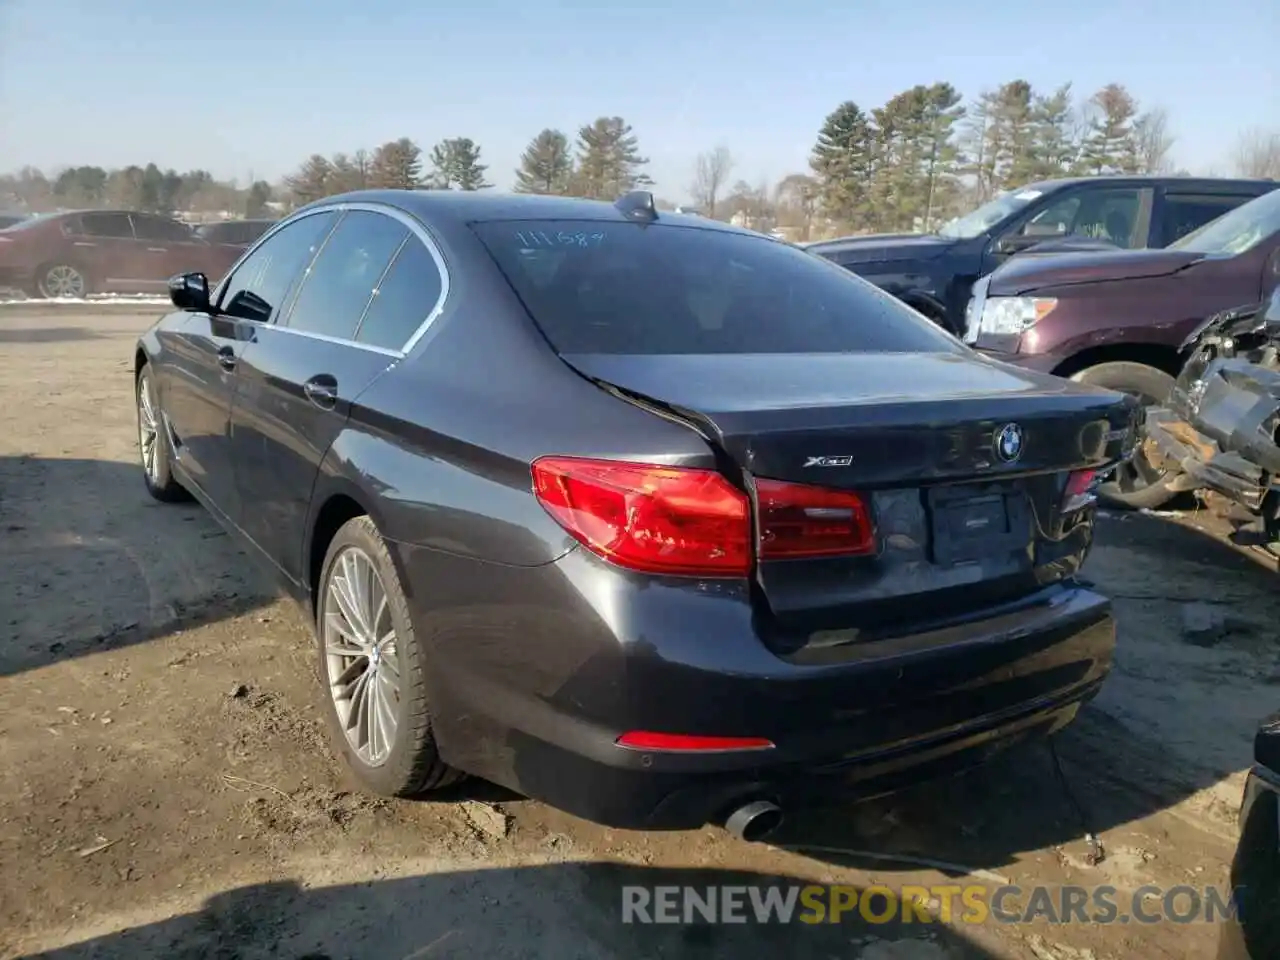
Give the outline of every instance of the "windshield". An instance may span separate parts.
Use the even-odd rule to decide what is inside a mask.
[[[893,297],[831,263],[788,244],[721,230],[594,221],[501,221],[476,224],[474,229],[555,349],[562,354],[753,354],[869,352],[957,352],[965,347]]]
[[[1026,207],[1030,203],[1043,195],[1043,191],[1029,186],[1002,194],[968,214],[948,221],[937,231],[940,236],[953,239],[971,239],[982,234],[1011,215]]]
[[[51,217],[59,215],[57,214],[46,213],[33,215],[6,227],[0,228],[0,232],[14,232],[24,230],[42,223],[47,222]]]
[[[1180,250],[1211,256],[1235,256],[1246,252],[1280,230],[1280,188],[1248,202],[1213,220],[1169,245],[1169,249]]]

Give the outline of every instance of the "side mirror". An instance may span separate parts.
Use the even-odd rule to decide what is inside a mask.
[[[181,310],[195,312],[209,312],[211,308],[209,281],[205,274],[197,272],[175,276],[168,281],[169,295],[174,306]]]
[[[995,253],[1002,255],[1012,255],[1027,249],[1032,246],[1051,238],[1047,237],[1032,237],[1015,235],[1011,234],[1001,237],[995,242],[994,249]]]

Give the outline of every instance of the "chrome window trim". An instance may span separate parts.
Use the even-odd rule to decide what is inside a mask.
[[[335,203],[326,203],[283,219],[262,235],[242,254],[218,286],[214,302],[220,304],[226,287],[242,264],[276,233],[306,217],[323,213],[337,213],[338,218],[304,271],[302,280],[291,294],[287,307],[290,317],[297,298],[316,259],[340,224],[346,211],[363,211],[385,215],[401,223],[425,246],[435,264],[441,280],[441,289],[435,303],[400,349],[393,350],[351,340],[300,330],[275,322],[265,324],[250,320],[243,321],[265,328],[269,327],[299,336],[340,345],[344,345],[401,359],[408,355],[421,340],[443,312],[451,289],[451,277],[439,246],[428,230],[415,218],[395,207],[368,201],[346,201]],[[356,335],[368,309],[368,302],[352,334]],[[388,263],[388,269],[403,249],[403,243]]]

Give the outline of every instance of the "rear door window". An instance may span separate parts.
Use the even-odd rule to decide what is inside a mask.
[[[191,228],[180,222],[163,217],[132,214],[133,227],[136,237],[141,240],[163,242],[189,242],[194,238]]]
[[[818,255],[770,239],[716,229],[594,221],[489,221],[472,226],[553,347],[562,354],[747,354],[873,352],[957,352],[965,349],[953,338],[896,299]]]
[[[79,218],[79,234],[90,237],[121,239],[134,239],[133,229],[129,215],[125,213],[82,213]]]
[[[288,328],[334,338],[352,341],[357,326],[393,258],[410,234],[406,226],[392,217],[364,210],[356,210],[346,213],[317,257],[301,287],[287,320]]]
[[[406,239],[386,274],[381,280],[354,338],[359,342],[390,350],[402,350],[438,306],[444,289],[444,279],[431,252],[417,237],[411,235]]]
[[[1237,207],[1253,199],[1255,195],[1198,194],[1166,192],[1163,199],[1161,222],[1161,245],[1168,245]]]

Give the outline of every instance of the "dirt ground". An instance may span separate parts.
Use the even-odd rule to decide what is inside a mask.
[[[797,814],[769,845],[738,843],[712,827],[692,834],[647,835],[607,830],[473,782],[434,802],[382,802],[358,795],[344,782],[323,741],[306,626],[199,508],[163,506],[146,497],[136,460],[130,369],[133,340],[159,307],[0,305],[0,876],[0,956],[213,958],[766,957],[1085,960],[1208,957],[1217,934],[1212,925],[886,924],[647,926],[621,923],[621,885],[769,883],[788,878],[867,886],[947,882],[943,872],[884,859],[898,853],[953,863],[974,883],[1113,884],[1123,893],[1145,885],[1222,884],[1234,839],[1234,820],[1255,723],[1280,705],[1280,595],[1275,572],[1224,545],[1206,519],[1107,513],[1086,575],[1115,600],[1120,630],[1118,665],[1103,695],[1054,741],[1084,824],[1043,746],[1022,748],[967,776],[881,802]],[[1084,829],[1099,833],[1107,856],[1090,866]]]

